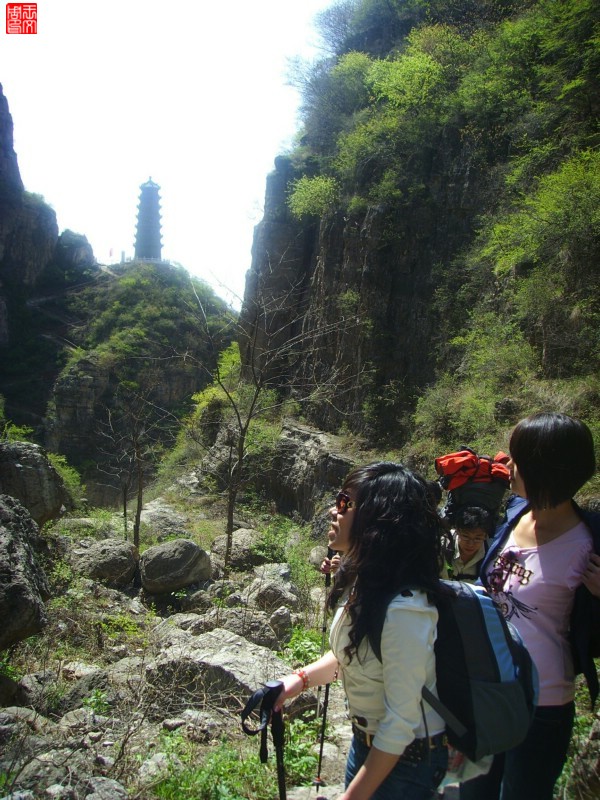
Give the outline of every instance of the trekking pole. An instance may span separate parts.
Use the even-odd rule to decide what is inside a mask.
[[[322,707],[320,705],[320,691],[321,687],[319,687],[317,699],[317,721],[321,710],[321,726],[319,740],[319,751],[317,775],[313,783],[318,793],[320,787],[324,785],[321,777],[326,721],[329,698],[330,684],[325,684],[324,697]],[[328,592],[326,592],[322,627],[321,658],[324,654],[327,626],[327,609]],[[326,590],[330,587],[331,581],[331,572],[325,574],[325,586]],[[331,548],[327,548],[327,558],[331,560],[336,553]]]
[[[325,649],[325,645],[327,630],[327,624],[328,610],[327,606],[328,592],[331,582],[331,573],[325,573],[325,585],[326,593],[323,614],[321,633],[322,633],[321,642],[320,656],[323,657]],[[316,719],[318,720],[320,713],[321,703],[320,705],[321,686],[319,686],[317,690],[317,706]],[[331,561],[336,552],[328,547],[327,550],[327,558]]]
[[[251,696],[241,714],[243,731],[248,735],[252,736],[261,733],[261,740],[259,754],[261,763],[266,763],[268,757],[267,744],[267,729],[271,722],[271,733],[276,755],[279,800],[286,800],[286,791],[284,761],[284,728],[282,710],[274,711],[273,706],[283,687],[283,681],[268,681],[264,687],[258,690]],[[260,704],[260,725],[255,729],[250,728],[246,723],[246,718]]]

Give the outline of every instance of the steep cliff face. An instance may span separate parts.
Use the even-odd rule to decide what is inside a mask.
[[[319,385],[328,402],[308,405],[307,412],[312,421],[331,430],[348,420],[354,429],[369,433],[375,421],[379,431],[401,438],[402,411],[411,407],[416,389],[432,381],[435,361],[433,347],[437,327],[431,303],[435,287],[432,271],[436,262],[449,262],[471,231],[476,193],[470,180],[477,184],[480,178],[474,178],[467,148],[453,155],[441,147],[442,158],[455,158],[451,166],[431,163],[430,170],[432,177],[424,197],[408,214],[405,208],[379,205],[355,215],[338,212],[304,225],[292,219],[287,204],[291,182],[297,177],[289,159],[277,158],[275,171],[267,178],[264,220],[255,229],[252,265],[248,274],[242,318],[250,331],[254,327],[259,353],[265,327],[278,331],[279,343],[294,336],[303,338],[303,355],[288,368],[288,380],[307,396]],[[443,172],[448,178],[436,181],[433,176]],[[260,322],[260,310],[271,322]],[[246,359],[253,360],[247,347]]]
[[[3,197],[20,194],[24,188],[18,166],[17,156],[14,150],[13,133],[13,121],[8,109],[8,105],[0,83],[0,196]]]
[[[0,280],[32,286],[51,259],[58,239],[58,230],[55,212],[36,195],[25,194],[13,145],[13,124],[6,99],[0,85]]]

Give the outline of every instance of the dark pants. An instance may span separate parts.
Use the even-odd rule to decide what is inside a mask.
[[[573,725],[575,708],[574,702],[561,706],[550,706],[538,707],[526,738],[519,746],[495,758],[490,773],[460,785],[460,800],[552,800],[554,786],[560,775],[565,762]]]

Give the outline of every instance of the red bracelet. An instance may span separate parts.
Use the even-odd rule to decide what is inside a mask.
[[[302,687],[302,691],[306,691],[309,687],[309,677],[304,669],[297,669],[299,670],[294,670],[292,674],[297,675],[301,678],[303,686]]]

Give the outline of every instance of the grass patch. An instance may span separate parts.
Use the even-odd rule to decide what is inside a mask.
[[[151,789],[152,797],[164,800],[273,800],[277,791],[276,756],[269,734],[269,759],[265,765],[260,762],[258,754],[258,739],[240,741],[235,743],[223,740],[214,748],[201,753],[177,733],[170,736],[165,748],[172,759],[173,767],[166,776]],[[315,772],[318,760],[314,748],[318,734],[318,725],[314,721],[292,720],[285,730],[284,765],[287,786],[309,784]],[[175,764],[184,764],[178,769]]]

